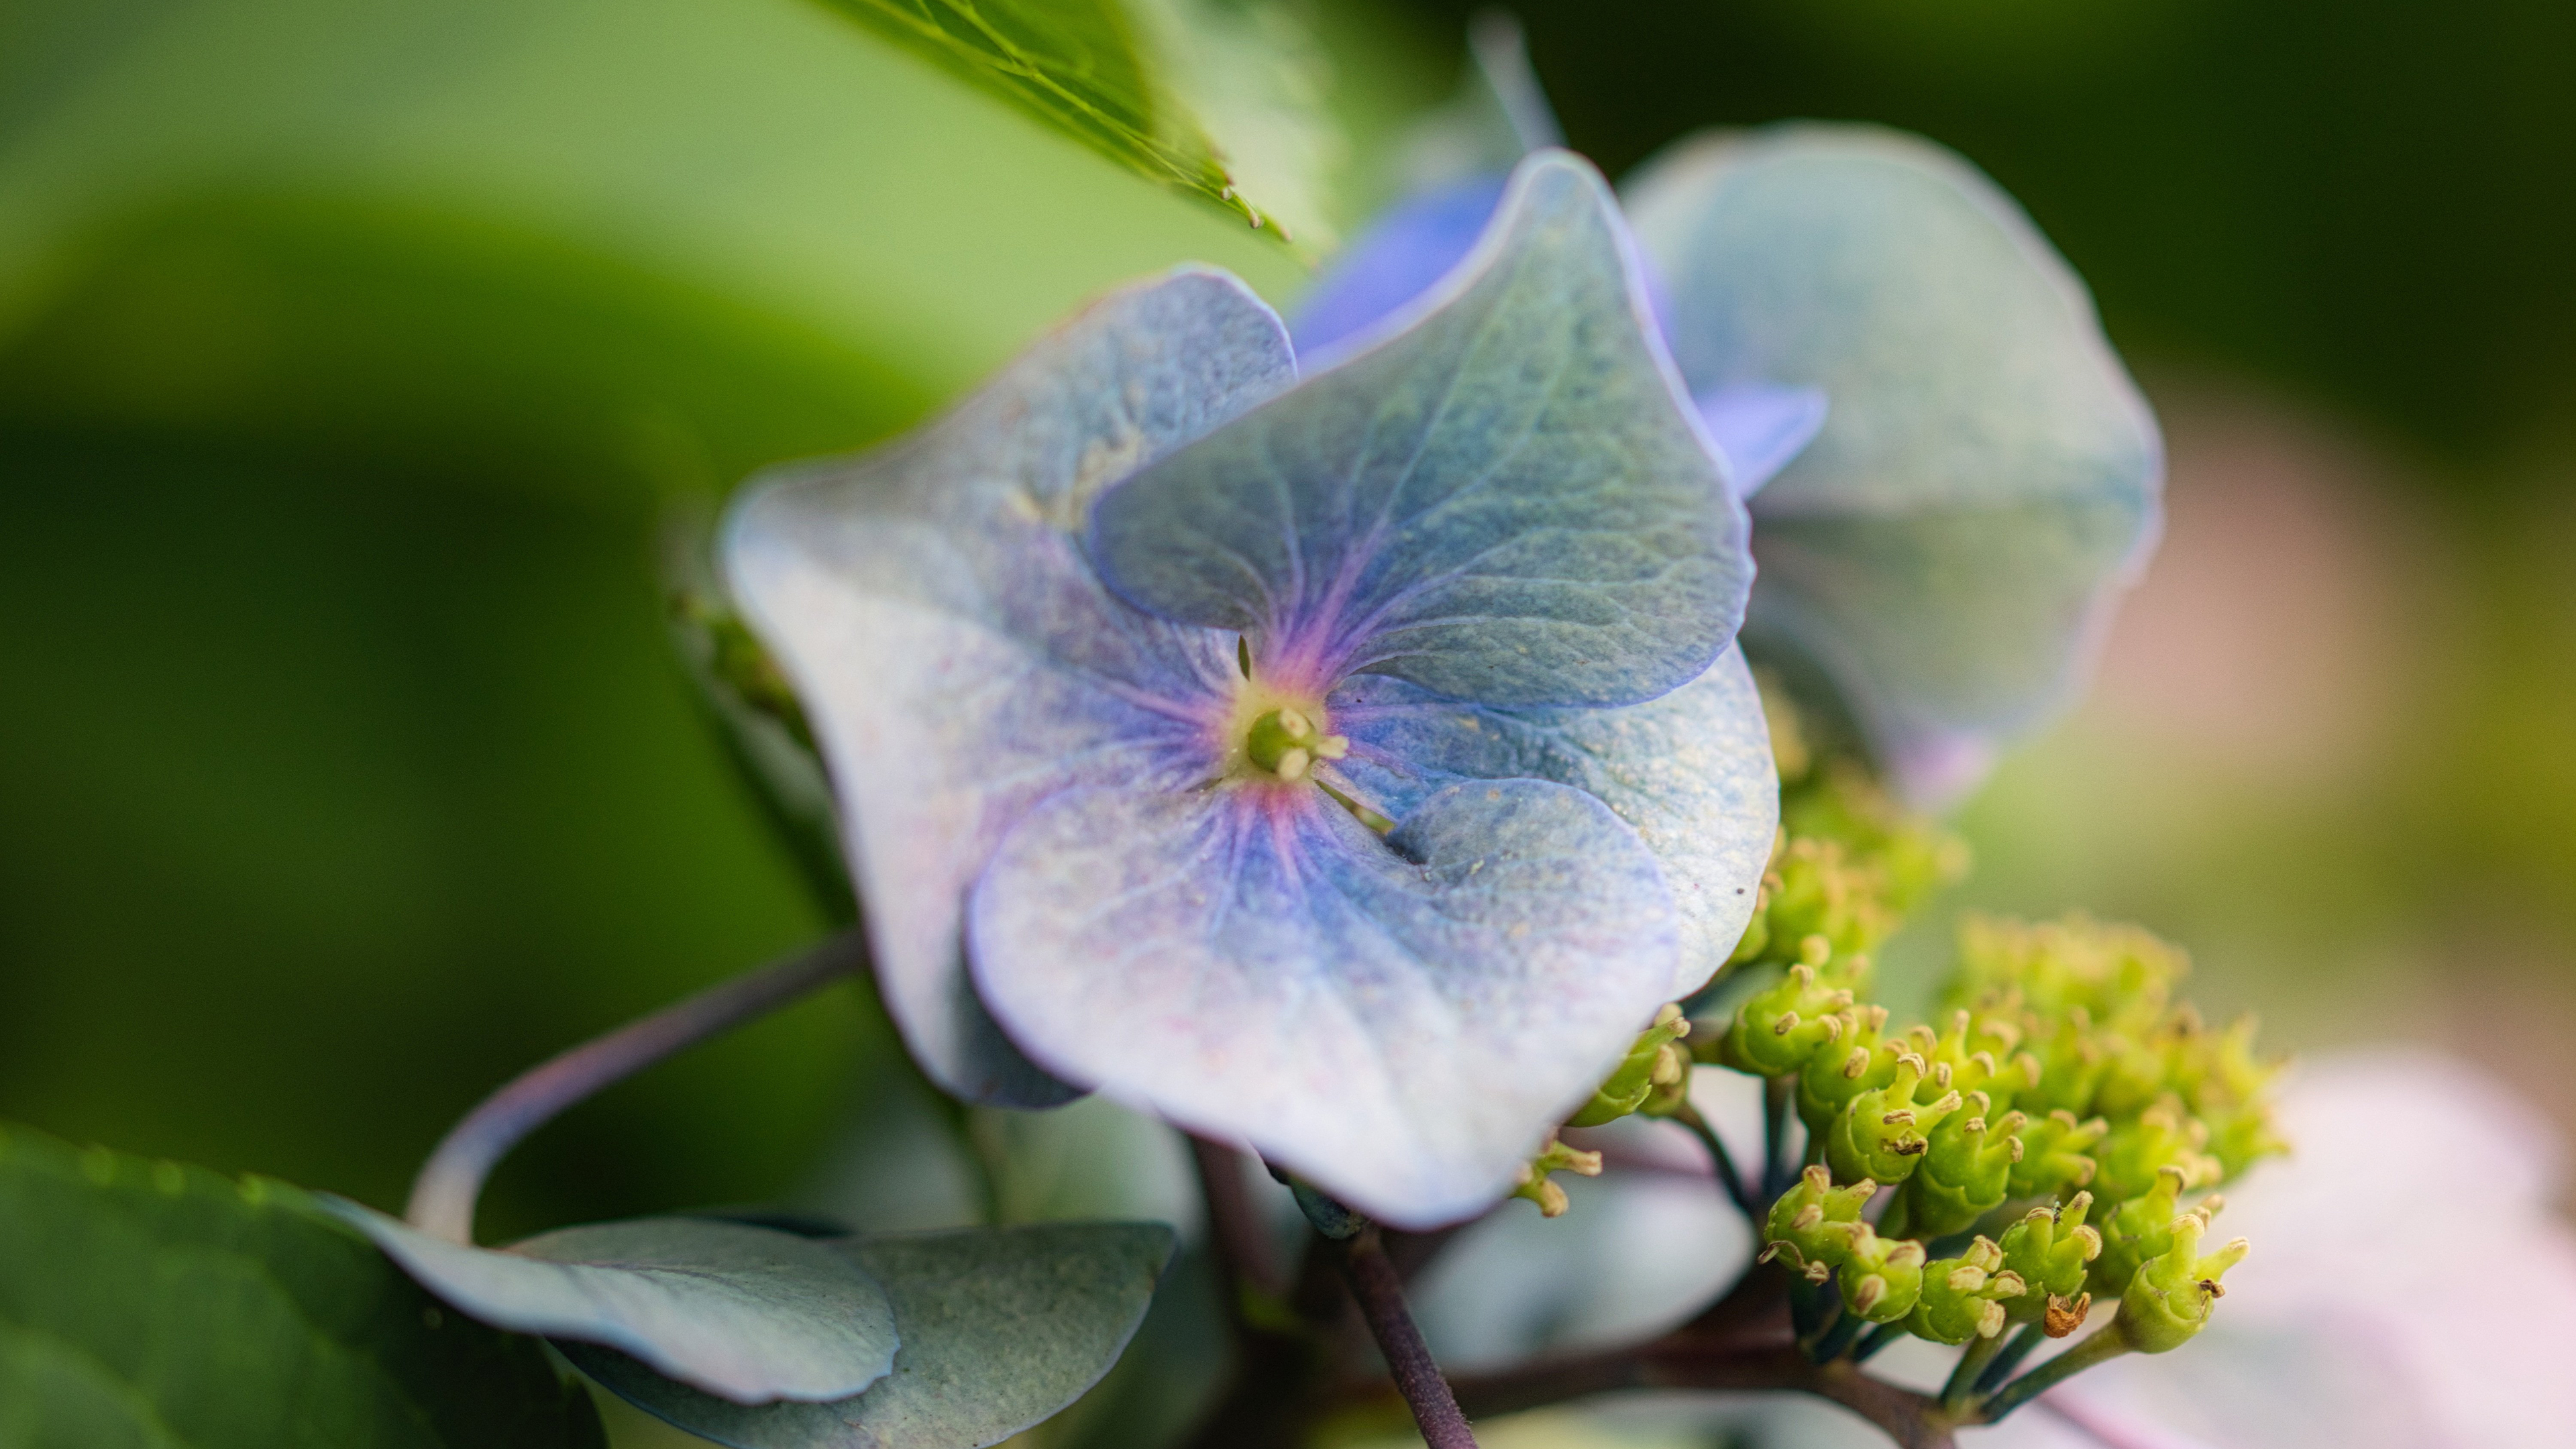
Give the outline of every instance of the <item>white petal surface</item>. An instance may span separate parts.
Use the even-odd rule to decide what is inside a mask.
[[[1356,796],[1392,818],[1403,819],[1428,794],[1461,780],[1521,777],[1552,780],[1594,795],[1631,826],[1662,866],[1683,931],[1669,994],[1679,1000],[1707,981],[1732,953],[1750,919],[1779,820],[1776,766],[1758,693],[1740,652],[1731,648],[1698,680],[1646,704],[1603,710],[1506,710],[1460,706],[1395,679],[1355,679],[1331,699],[1335,727],[1349,733],[1353,753],[1339,766]]]
[[[791,467],[756,483],[732,508],[723,545],[727,579],[755,628],[782,660],[813,723],[841,804],[845,851],[858,878],[882,991],[915,1054],[944,1087],[969,1098],[1043,1106],[1071,1093],[1031,1067],[992,1023],[964,971],[960,936],[964,895],[1001,836],[1035,800],[1074,784],[1188,773],[1173,757],[1193,736],[1185,704],[1233,671],[1224,640],[1147,617],[1106,593],[1073,541],[1092,496],[1119,476],[1286,385],[1294,371],[1282,325],[1241,283],[1213,272],[1188,271],[1111,296],[1036,346],[950,415],[876,454]]]
[[[1041,805],[1004,843],[972,901],[971,947],[980,986],[1004,1024],[1048,1068],[1213,1137],[1245,1141],[1365,1212],[1403,1226],[1424,1226],[1466,1217],[1498,1197],[1547,1130],[1592,1089],[1669,991],[1677,935],[1671,898],[1652,856],[1599,800],[1545,781],[1501,780],[1453,786],[1424,800],[1384,841],[1307,786],[1291,801],[1261,801],[1262,785],[1199,793],[1109,788],[1066,792]]]

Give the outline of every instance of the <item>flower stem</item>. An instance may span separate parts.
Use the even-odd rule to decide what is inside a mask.
[[[1954,1412],[1965,1406],[1972,1396],[1985,1369],[2005,1347],[2006,1339],[1999,1333],[1992,1337],[1979,1337],[1971,1339],[1940,1394],[1940,1404],[1945,1411]]]
[[[1714,1175],[1732,1202],[1760,1232],[1763,1222],[1762,1210],[1731,1159],[1728,1149],[1713,1127],[1695,1107],[1686,1103],[1671,1118],[1694,1134],[1710,1154]]]
[[[1406,1307],[1401,1282],[1383,1250],[1376,1227],[1371,1226],[1331,1245],[1338,1255],[1345,1280],[1390,1369],[1397,1388],[1406,1401],[1429,1449],[1476,1449],[1475,1440],[1451,1387],[1441,1374]]]
[[[2077,1373],[2132,1351],[2132,1347],[2117,1318],[2076,1345],[2074,1348],[2000,1388],[1983,1405],[1982,1422],[1997,1423],[2015,1409]]]
[[[655,1062],[779,1008],[867,965],[868,955],[863,933],[853,928],[795,957],[756,969],[569,1050],[517,1077],[476,1107],[444,1137],[417,1177],[405,1215],[414,1226],[459,1243],[471,1244],[475,1203],[490,1171],[521,1140],[573,1104]]]
[[[1789,1182],[1788,1125],[1795,1084],[1791,1077],[1765,1078],[1765,1157],[1760,1198],[1765,1209],[1785,1191]]]
[[[1189,1140],[1208,1219],[1209,1239],[1226,1280],[1230,1307],[1240,1324],[1244,1295],[1255,1293],[1274,1300],[1284,1295],[1285,1286],[1271,1240],[1251,1198],[1244,1155],[1233,1147],[1193,1135]]]
[[[1850,1349],[1868,1325],[1867,1320],[1846,1308],[1814,1342],[1809,1357],[1819,1364],[1834,1361]]]
[[[1897,1321],[1880,1325],[1855,1346],[1850,1356],[1852,1362],[1856,1364],[1864,1362],[1897,1340],[1908,1335],[1902,1319]]]
[[[2022,1326],[2003,1350],[1983,1369],[1975,1385],[1975,1391],[1980,1394],[1990,1394],[2013,1374],[2033,1349],[2045,1340],[2045,1325],[2039,1321]]]

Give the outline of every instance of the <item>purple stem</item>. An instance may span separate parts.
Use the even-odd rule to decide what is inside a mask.
[[[461,1244],[471,1244],[475,1204],[489,1171],[521,1140],[573,1104],[661,1059],[773,1011],[835,980],[863,969],[869,960],[863,933],[855,927],[795,957],[756,969],[572,1049],[522,1074],[481,1103],[445,1136],[417,1177],[405,1216],[416,1227]]]
[[[1476,1449],[1476,1442],[1457,1399],[1433,1359],[1406,1307],[1400,1278],[1384,1252],[1376,1227],[1365,1228],[1349,1239],[1331,1245],[1339,1257],[1347,1283],[1390,1368],[1394,1382],[1410,1408],[1429,1449]]]

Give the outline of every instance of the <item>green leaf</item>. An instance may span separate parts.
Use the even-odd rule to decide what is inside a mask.
[[[72,1146],[21,1127],[0,1127],[0,1445],[12,1449],[302,1449],[597,1449],[606,1442],[586,1394],[552,1368],[535,1340],[503,1334],[443,1310],[364,1240],[317,1210],[301,1190],[259,1178],[232,1182],[205,1170]]]
[[[15,422],[178,427],[486,479],[573,478],[594,497],[632,496],[632,484],[713,494],[762,462],[854,446],[907,425],[1104,287],[1193,258],[1228,267],[1279,294],[1300,280],[1296,260],[1262,235],[1095,155],[1072,138],[809,0],[392,0],[357,11],[335,0],[209,0],[91,24],[95,0],[21,0],[27,26],[0,39],[11,70],[43,82],[0,94],[0,414]]]
[[[1141,1321],[1176,1240],[1170,1228],[1157,1224],[1045,1224],[1024,1227],[865,1237],[835,1245],[887,1287],[903,1339],[892,1375],[864,1394],[833,1404],[736,1405],[685,1388],[612,1351],[577,1343],[558,1344],[567,1357],[614,1392],[674,1425],[739,1449],[983,1449],[1043,1421],[1084,1393],[1108,1371]]]
[[[687,1218],[646,1218],[563,1229],[499,1250],[478,1249],[428,1234],[361,1205],[325,1196],[320,1204],[367,1235],[413,1277],[459,1310],[496,1326],[617,1347],[692,1385],[741,1403],[845,1399],[885,1376],[894,1361],[896,1339],[892,1308],[875,1282],[848,1259],[802,1237],[743,1223]]]
[[[1167,57],[1200,72],[1225,72],[1249,49],[1278,48],[1294,34],[1279,6],[1257,3],[1220,8],[1186,0],[1153,0],[1133,13],[1118,0],[827,0],[828,4],[1003,96],[1093,149],[1159,182],[1203,196],[1261,226],[1272,215],[1245,198],[1201,115],[1189,107]],[[1265,34],[1239,36],[1246,14],[1268,21]],[[1310,94],[1291,127],[1318,114]],[[1205,105],[1217,92],[1205,86],[1192,88]],[[1252,118],[1255,130],[1277,116]]]

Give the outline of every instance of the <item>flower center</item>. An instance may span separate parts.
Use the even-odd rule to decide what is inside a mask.
[[[1290,705],[1259,714],[1252,722],[1244,738],[1245,759],[1253,768],[1283,781],[1304,780],[1318,759],[1334,760],[1345,757],[1349,746],[1346,737],[1323,733],[1306,712]]]

